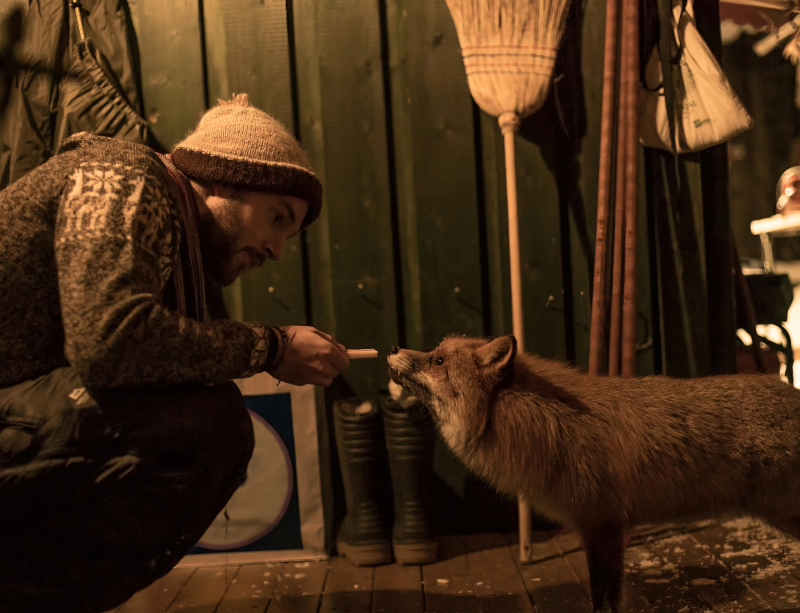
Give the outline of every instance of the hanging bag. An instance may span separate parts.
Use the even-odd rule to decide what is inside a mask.
[[[672,8],[671,30],[678,47],[677,61],[672,60],[671,73],[673,87],[672,104],[674,108],[674,136],[670,131],[662,67],[658,50],[654,50],[645,70],[645,83],[639,98],[639,140],[642,145],[682,154],[703,150],[727,141],[752,127],[754,122],[731,87],[720,65],[703,40],[696,27],[692,0],[674,0]]]

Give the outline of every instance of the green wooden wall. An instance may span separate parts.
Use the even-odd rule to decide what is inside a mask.
[[[246,274],[226,294],[233,317],[276,325],[308,323],[328,332],[348,347],[376,347],[381,359],[357,362],[325,396],[327,401],[345,394],[371,395],[388,383],[384,356],[393,344],[429,351],[448,334],[501,335],[512,331],[503,145],[496,119],[480,112],[470,97],[455,31],[445,0],[136,0],[129,0],[140,47],[144,101],[154,134],[167,149],[192,127],[204,107],[233,93],[248,92],[253,102],[292,128],[308,152],[325,189],[321,218],[289,246],[283,261]],[[527,347],[532,352],[586,366],[588,359],[591,278],[593,266],[603,45],[604,1],[574,2],[556,69],[557,81],[544,109],[525,121],[516,142]],[[435,463],[438,508],[448,511],[439,525],[454,532],[515,528],[516,504],[492,494],[486,485],[468,474],[439,441]],[[653,372],[654,356],[647,213],[643,188],[640,240],[639,293],[640,373]]]
[[[495,119],[476,109],[468,90],[455,30],[444,0],[174,0],[129,0],[141,54],[144,101],[154,134],[168,148],[191,128],[206,105],[245,90],[255,104],[277,117],[300,138],[324,184],[324,207],[319,221],[290,245],[284,260],[244,275],[226,295],[233,317],[276,324],[307,323],[327,331],[348,347],[376,347],[383,356],[392,344],[430,350],[447,334],[494,335],[511,332],[502,139]],[[603,37],[604,2],[574,3],[556,73],[560,78],[543,110],[525,121],[517,146],[527,344],[532,352],[586,364],[588,360],[590,285],[594,241]],[[387,383],[384,361],[356,362],[343,378],[346,391],[368,395]],[[640,271],[641,345],[647,345],[651,329],[649,271],[645,254]],[[641,365],[645,372],[653,368],[649,349],[643,349]]]

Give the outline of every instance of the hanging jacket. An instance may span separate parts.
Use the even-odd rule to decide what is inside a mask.
[[[0,188],[13,182],[51,157],[60,143],[73,134],[83,132],[157,146],[149,136],[146,121],[143,117],[135,39],[131,25],[126,0],[80,0],[80,23],[69,0],[33,0],[23,24],[21,38],[15,49],[15,60],[25,68],[14,76],[7,106],[3,114],[0,147]]]

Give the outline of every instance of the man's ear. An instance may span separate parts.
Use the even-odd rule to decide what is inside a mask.
[[[219,198],[226,199],[230,199],[239,200],[244,190],[236,186],[215,182],[210,185],[209,193]]]
[[[476,351],[476,361],[479,367],[490,371],[499,374],[506,372],[513,364],[516,355],[517,347],[516,339],[511,335],[506,335],[493,340],[484,345]]]

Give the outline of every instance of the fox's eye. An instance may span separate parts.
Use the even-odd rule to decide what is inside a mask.
[[[440,357],[435,360],[435,364],[438,365],[442,365],[444,362],[444,358],[442,357]]]

